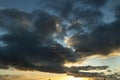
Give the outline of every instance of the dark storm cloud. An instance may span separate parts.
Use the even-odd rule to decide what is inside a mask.
[[[74,0],[55,0],[51,1],[47,0],[40,0],[40,2],[39,3],[42,8],[46,9],[50,9],[57,12],[56,13],[56,14],[60,13],[61,15],[65,17],[68,16],[73,9],[73,6],[75,2]]]
[[[67,71],[68,75],[71,75],[77,77],[98,77],[99,76],[100,77],[104,75],[105,77],[104,73],[98,73],[100,72],[99,71],[104,70],[104,71],[108,69],[110,67],[106,66],[81,66],[75,67],[77,66],[73,66],[69,68],[64,69]],[[88,72],[92,70],[97,71],[98,71],[98,72]],[[85,71],[86,72],[81,72],[81,71]]]
[[[41,66],[37,69],[44,72],[59,73],[66,73],[65,68],[66,67],[58,66]]]
[[[48,72],[48,71],[53,73],[57,72],[56,73],[76,73],[76,74],[80,72],[80,70],[86,71],[87,69],[87,71],[92,70],[98,70],[96,71],[106,70],[108,69],[108,66],[78,66],[80,67],[73,66],[69,68],[68,67],[60,66],[50,65],[52,66],[41,66],[35,69],[37,69],[41,71]],[[88,73],[89,73],[89,72],[88,71]],[[97,73],[98,72],[96,72],[96,73]],[[70,74],[68,74],[68,75],[69,75]],[[83,75],[83,77],[84,77],[84,76]]]
[[[2,64],[0,64],[0,68],[4,69],[8,69],[9,67]],[[1,62],[0,61],[0,63],[1,63]]]
[[[86,71],[93,70],[105,70],[109,67],[107,66],[83,66],[79,67],[73,66],[70,68],[73,70],[79,70],[77,71],[82,70],[88,70]]]
[[[115,9],[116,15],[115,13],[116,18],[120,19],[120,5],[117,5],[115,8]]]
[[[106,5],[104,4],[108,1],[106,0],[96,0],[98,1],[94,0],[83,0],[85,1],[81,0],[55,0],[51,1],[47,0],[40,0],[39,4],[40,4],[41,9],[43,9],[51,13],[51,14],[55,14],[60,16],[62,18],[69,21],[69,22],[79,20],[79,19],[85,21],[89,23],[94,22],[94,23],[102,17],[102,14],[99,8],[104,5]]]
[[[98,7],[105,5],[105,3],[109,0],[83,0],[82,2],[86,4],[88,4]]]
[[[110,67],[106,66],[80,66],[78,67],[74,66],[70,68],[68,68],[66,69],[67,73],[67,75],[73,76],[76,77],[89,77],[96,78],[94,77],[99,78],[103,78],[112,79],[116,79],[116,80],[120,79],[120,75],[119,72],[118,72],[111,74],[106,74],[103,72],[100,71],[102,70],[106,70]],[[90,72],[90,70],[94,70],[98,72]]]
[[[6,67],[9,66],[16,67],[14,68],[20,69],[27,70],[25,69],[32,70],[36,70],[52,72],[57,72],[61,71],[62,73],[62,67],[64,62],[66,61],[75,62],[77,58],[76,59],[76,55],[74,55],[70,49],[64,47],[56,42],[52,39],[52,35],[57,32],[56,28],[56,24],[57,18],[58,17],[50,15],[47,13],[39,10],[32,13],[28,13],[14,9],[3,9],[5,10],[0,10],[0,16],[1,18],[0,23],[0,28],[1,28],[7,31],[7,34],[0,36],[0,41],[4,42],[7,46],[3,47],[0,48],[0,61],[2,65]],[[52,70],[53,69],[49,70],[52,66],[54,69],[54,71]],[[59,67],[54,67],[57,66]]]
[[[69,73],[67,74],[75,77],[102,77],[103,78],[107,76],[103,74],[105,73],[101,73],[93,72],[95,73],[87,72],[79,72],[75,73]]]
[[[104,73],[90,72],[71,72],[73,73],[68,73],[68,75],[76,77],[90,77],[88,78],[92,77],[91,78],[99,79],[103,79],[103,78],[108,80],[112,79],[110,80],[115,80],[113,79],[118,80],[120,79],[120,74],[116,73],[108,75],[107,75]]]
[[[114,50],[119,49],[120,45],[120,36],[119,38],[120,30],[120,14],[119,16],[120,7],[115,8],[115,14],[116,20],[113,22],[109,24],[104,24],[102,20],[103,20],[103,14],[100,9],[107,3],[107,0],[55,0],[49,1],[51,0],[40,0],[40,3],[39,3],[41,10],[36,10],[31,13],[29,13],[15,9],[6,9],[0,10],[0,29],[4,30],[7,34],[0,35],[0,42],[1,42],[7,45],[5,46],[0,47],[0,63],[1,63],[0,67],[3,68],[16,67],[14,68],[25,70],[35,70],[47,72],[60,73],[65,73],[69,72],[74,76],[80,76],[84,77],[87,76],[91,77],[104,76],[104,74],[102,73],[79,72],[79,70],[105,70],[109,67],[105,66],[92,66],[74,67],[68,68],[64,67],[64,63],[67,62],[76,62],[79,58],[80,60],[82,59],[89,56],[99,54],[103,55],[107,55],[113,51]],[[75,50],[75,52],[70,48],[65,47],[53,39],[60,37],[62,41],[67,34],[70,31],[75,31],[69,41],[70,41],[70,46],[72,46]],[[63,30],[64,31],[58,32],[57,25],[57,24],[61,24],[60,25]]]
[[[104,24],[103,19],[103,15],[104,15],[101,11],[100,9],[107,3],[107,0],[97,0],[99,1],[93,0],[80,0],[74,1],[76,0],[72,1],[74,0],[64,0],[62,1],[57,4],[57,5],[54,2],[50,2],[53,4],[51,5],[56,5],[58,7],[59,7],[61,8],[59,9],[53,9],[56,8],[56,7],[50,5],[49,9],[50,8],[54,10],[52,11],[58,12],[60,16],[63,20],[68,21],[68,24],[70,23],[69,27],[68,25],[66,25],[64,26],[63,24],[63,29],[65,29],[65,32],[63,33],[67,34],[68,31],[72,33],[72,35],[76,36],[74,35],[76,34],[78,36],[82,34],[88,33],[92,31],[92,29],[95,29],[93,28],[100,26],[98,25]],[[65,3],[64,1],[65,1],[70,4],[70,7],[66,7],[69,5],[67,5]],[[75,33],[71,31],[74,31],[75,29]],[[76,41],[79,40],[78,38]],[[48,2],[47,5],[49,4]],[[64,4],[66,5],[64,5],[61,4]],[[60,6],[58,5],[62,5]],[[67,13],[67,17],[66,15]],[[67,26],[67,30],[66,28]],[[73,42],[74,44],[74,41]]]
[[[80,34],[81,36],[81,33],[86,33],[86,30],[90,30],[89,31],[93,28],[97,26],[102,23],[103,23],[102,18],[103,20],[103,14],[100,9],[101,8],[107,3],[107,0],[83,0],[85,1],[81,0],[52,0],[54,1],[46,0],[40,0],[39,5],[41,10],[43,10],[49,12],[51,14],[59,16],[61,20],[60,23],[61,21],[60,25],[62,26],[64,36],[65,35],[69,35],[68,32],[70,32],[73,34],[71,35]],[[73,30],[76,33],[72,33]]]
[[[100,54],[107,55],[111,53],[115,50],[119,49],[120,47],[120,36],[119,38],[120,30],[120,26],[119,28],[120,24],[119,11],[120,10],[119,5],[116,10],[115,16],[117,19],[113,22],[110,24],[101,24],[97,26],[95,27],[97,28],[92,29],[90,33],[86,33],[81,35],[75,35],[71,37],[71,46],[75,46],[74,47],[79,54],[84,56],[93,55],[97,53],[98,54]]]
[[[36,31],[37,29],[39,33],[40,32],[45,35],[48,35],[49,33],[49,35],[54,33],[57,32],[56,25],[59,21],[59,18],[53,15],[51,15],[45,12],[38,10],[37,10],[33,12],[33,16],[34,14],[36,19],[37,18],[35,22]]]
[[[110,75],[108,75],[108,77],[118,79],[120,79],[120,73],[118,72],[116,73],[114,73]]]

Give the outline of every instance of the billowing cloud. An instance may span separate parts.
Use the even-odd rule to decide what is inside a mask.
[[[46,0],[40,0],[39,4],[40,6],[40,10],[34,10],[33,12],[29,13],[15,9],[1,9],[0,12],[0,66],[1,68],[5,68],[14,67],[18,69],[27,70],[35,70],[47,72],[60,73],[65,73],[70,72],[74,77],[74,74],[78,76],[87,77],[100,76],[104,76],[104,74],[95,72],[96,73],[82,72],[78,71],[81,70],[105,70],[109,67],[107,66],[90,66],[76,67],[74,66],[70,68],[65,67],[64,64],[67,62],[77,62],[77,61],[82,59],[82,62],[86,57],[94,55],[108,55],[114,51],[120,48],[120,36],[119,38],[120,30],[120,14],[119,16],[120,7],[118,6],[114,10],[115,15],[113,16],[117,19],[115,20],[109,24],[106,24],[103,20],[103,13],[101,10],[106,4],[108,0],[75,0],[52,0],[54,1]],[[63,45],[66,45],[70,47],[66,47]]]
[[[94,25],[95,26],[96,24],[102,22],[100,21],[103,16],[102,12],[100,10],[101,6],[105,5],[107,1],[108,0],[101,0],[97,1],[93,0],[83,0],[85,1],[81,0],[55,0],[51,1],[47,0],[40,0],[39,5],[40,3],[40,7],[43,11],[43,9],[50,13],[58,16],[62,18],[63,22],[67,22],[63,24],[73,24],[70,26],[68,27],[72,28],[70,27],[75,27],[76,22],[80,20],[81,21],[90,25]],[[80,28],[80,25],[78,25],[76,26]],[[73,25],[74,23],[74,26],[71,26]],[[74,28],[73,28],[71,29],[76,29]]]
[[[28,13],[14,9],[5,9],[0,11],[2,13],[0,13],[2,18],[0,22],[1,23],[0,28],[6,30],[4,31],[8,32],[0,37],[0,41],[7,45],[5,46],[0,48],[0,61],[2,65],[7,66],[12,66],[19,69],[26,69],[35,70],[39,70],[39,67],[45,66],[47,67],[52,66],[52,67],[56,66],[60,66],[60,68],[63,64],[63,63],[67,61],[74,62],[77,60],[77,56],[72,53],[72,50],[69,49],[64,47],[53,40],[52,35],[57,32],[56,25],[57,17],[55,16],[50,15],[45,12],[41,11],[35,11],[32,13]],[[49,72],[49,70],[47,70],[44,68],[43,67],[43,72],[44,70]],[[29,24],[27,25],[23,23],[28,22]],[[40,69],[42,69],[41,67]],[[57,70],[57,67],[56,68]],[[62,68],[61,69],[62,71]]]
[[[111,53],[115,50],[119,49],[120,47],[119,40],[120,42],[119,33],[120,32],[119,29],[120,31],[119,27],[120,19],[118,13],[117,11],[116,16],[117,20],[115,20],[115,22],[110,23],[112,24],[102,24],[93,29],[92,30],[90,33],[86,33],[81,35],[76,35],[72,36],[70,40],[72,41],[69,41],[74,43],[70,45],[75,47],[74,48],[76,49],[76,52],[79,52],[81,55],[86,56],[93,54],[93,55],[97,53],[98,54],[100,54],[107,55]],[[86,53],[87,54],[82,54],[82,53]],[[118,7],[117,10],[118,12]]]

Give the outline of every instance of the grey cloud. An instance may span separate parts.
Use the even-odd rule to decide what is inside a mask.
[[[118,72],[111,74],[105,74],[105,71],[110,67],[106,66],[87,66],[75,67],[76,66],[69,68],[68,73],[67,71],[67,75],[73,76],[76,77],[86,77],[98,79],[96,78],[101,79],[105,78],[109,80],[109,79],[114,80],[112,79],[119,80],[120,79],[120,75],[119,72]],[[89,70],[97,70],[97,72],[89,72]],[[105,70],[103,71],[101,73],[101,70]],[[85,73],[84,71],[85,69]],[[82,71],[83,71],[83,72],[82,73]],[[99,73],[99,71],[100,71],[100,72]]]
[[[105,5],[108,0],[96,0],[98,1],[94,0],[86,0],[82,1],[83,3],[92,5],[98,7]]]
[[[108,69],[110,67],[108,66],[81,66],[75,67],[77,66],[72,66],[71,68],[67,68],[66,70],[68,73],[68,75],[72,75],[76,77],[90,77],[95,76],[93,77],[101,76],[104,72],[104,71]],[[91,71],[92,70],[99,71],[97,72],[89,72],[87,71]],[[103,73],[100,73],[98,72],[102,70],[105,70],[103,71],[101,72]],[[86,71],[86,72],[82,72],[82,71]]]
[[[73,35],[71,38],[71,42],[74,43],[70,45],[73,46],[74,46],[74,47],[79,54],[83,56],[87,56],[96,54],[100,54],[107,55],[111,53],[115,50],[119,49],[120,47],[120,43],[119,45],[120,41],[119,35],[120,29],[119,27],[120,23],[119,25],[120,21],[120,18],[118,16],[118,11],[120,10],[116,10],[116,16],[117,20],[116,20],[110,24],[101,24],[97,26],[98,27],[92,29],[90,33],[86,33],[81,35]],[[81,54],[84,53],[86,54]]]
[[[109,67],[107,66],[83,66],[79,67],[73,66],[70,68],[74,70],[76,69],[77,70],[89,70],[87,71],[92,70],[105,70]]]
[[[90,23],[89,21],[92,21],[92,23],[95,22],[93,23],[97,22],[94,20],[99,20],[98,17],[101,18],[102,16],[102,14],[100,10],[99,9],[103,4],[104,6],[107,1],[108,0],[97,0],[99,1],[93,0],[83,0],[85,1],[81,0],[56,0],[52,1],[46,0],[40,0],[39,4],[41,9],[43,9],[53,14],[55,14],[66,20],[71,21],[82,20],[86,22],[87,21]],[[100,7],[97,7],[98,6]]]
[[[76,73],[71,73],[67,74],[75,77],[104,77],[102,78],[107,77],[103,74],[105,73],[97,73],[93,72],[95,73],[87,72],[80,72]]]
[[[113,74],[107,75],[103,73],[98,73],[84,72],[80,72],[76,73],[69,73],[67,74],[75,77],[87,77],[91,78],[89,77],[96,79],[94,80],[99,79],[113,80],[116,79],[114,80],[119,80],[120,79],[119,75],[120,77],[120,75],[115,73]]]
[[[59,44],[53,40],[52,35],[57,32],[56,29],[56,23],[57,17],[51,15],[45,12],[39,10],[32,13],[28,13],[14,9],[6,9],[0,11],[2,16],[1,23],[2,23],[0,27],[0,28],[5,29],[8,33],[3,35],[0,37],[0,41],[4,42],[7,46],[0,48],[0,60],[1,64],[5,67],[10,66],[14,67],[18,69],[38,70],[42,71],[58,72],[61,71],[62,71],[62,67],[65,61],[75,62],[77,60],[77,56],[74,54],[73,54],[71,49],[63,47],[61,44]],[[23,19],[29,22],[32,25],[27,25],[21,24],[21,22]],[[56,67],[56,70],[53,71],[49,69],[49,67],[51,67],[55,68],[54,66],[59,66],[61,67],[58,71],[57,70],[59,69]],[[46,66],[44,69],[42,66]],[[45,68],[47,67],[48,69]],[[41,66],[41,68],[39,67]]]
[[[119,6],[116,8],[115,13],[116,20],[110,24],[104,24],[102,21],[103,14],[101,13],[100,8],[104,6],[107,2],[106,0],[83,0],[52,0],[54,1],[46,0],[39,0],[41,1],[39,4],[41,8],[41,10],[36,10],[31,13],[29,13],[15,9],[6,9],[0,10],[0,28],[6,31],[7,33],[1,36],[0,34],[0,41],[4,42],[7,46],[1,47],[0,48],[0,63],[1,63],[0,67],[5,68],[10,66],[14,67],[18,69],[29,70],[37,70],[46,72],[65,73],[69,72],[78,76],[91,76],[95,74],[97,74],[94,76],[103,76],[103,74],[95,73],[80,72],[77,70],[104,70],[108,68],[107,66],[97,66],[95,67],[91,66],[75,67],[67,68],[62,65],[66,62],[75,62],[79,59],[93,55],[99,54],[102,55],[107,55],[111,53],[113,51],[120,48],[120,37],[119,39],[120,29],[119,27],[120,23],[119,13],[120,9]],[[62,39],[66,36],[67,32],[71,31],[71,33],[73,29],[76,32],[72,34],[74,35],[70,38],[71,46],[75,49],[74,53],[70,48],[64,47],[59,43],[55,42],[53,35],[58,33],[57,38],[59,37]],[[57,32],[56,26],[58,22],[63,30],[63,32]],[[63,24],[72,24],[70,25],[65,25]],[[79,23],[79,21],[83,22],[84,23]]]

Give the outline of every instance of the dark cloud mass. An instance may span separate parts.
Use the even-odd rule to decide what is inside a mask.
[[[78,67],[72,66],[71,69],[76,70],[74,69],[79,70],[89,70],[87,71],[92,70],[104,70],[108,68],[108,66],[82,66]]]
[[[76,60],[75,56],[70,49],[64,47],[53,40],[51,36],[55,33],[57,32],[56,29],[56,25],[57,17],[50,15],[42,11],[36,11],[30,14],[29,14],[25,12],[19,11],[15,9],[5,9],[7,10],[2,10],[0,11],[1,17],[4,17],[1,20],[1,24],[0,28],[5,29],[7,32],[7,34],[2,35],[0,38],[0,39],[4,44],[8,45],[5,47],[1,47],[0,50],[0,60],[2,64],[6,66],[10,65],[19,69],[25,69],[23,68],[33,69],[33,70],[38,68],[38,66],[50,66],[55,65],[52,67],[57,66],[62,66],[62,64],[66,61],[68,61],[75,62]],[[25,25],[27,24],[23,24],[27,22],[31,24]],[[37,16],[38,19],[37,19],[33,16]],[[8,24],[5,24],[6,23]],[[44,68],[43,69],[44,71]]]
[[[5,68],[14,67],[18,69],[29,70],[37,70],[46,72],[61,73],[65,73],[69,72],[73,75],[77,73],[81,75],[75,75],[77,76],[89,76],[89,77],[95,74],[97,76],[102,76],[105,74],[101,73],[100,73],[79,72],[79,70],[105,70],[109,67],[107,66],[92,66],[74,67],[68,68],[64,66],[64,63],[69,62],[77,62],[77,61],[89,56],[98,54],[103,55],[108,55],[114,51],[120,48],[120,36],[119,38],[120,30],[120,6],[117,6],[114,10],[115,15],[113,16],[117,19],[112,22],[108,24],[106,24],[103,20],[104,13],[101,11],[108,1],[109,0],[51,0],[53,1],[47,0],[40,0],[39,5],[40,9],[38,10],[34,10],[33,12],[29,13],[15,9],[0,9],[0,31],[2,30],[4,32],[0,32],[0,65],[1,68]],[[67,46],[69,43],[70,48],[64,46],[65,42],[64,41],[65,37],[69,38],[68,44],[66,43]]]
[[[119,8],[118,6],[116,12],[117,12],[116,15],[117,20],[115,20],[115,22],[110,23],[112,24],[103,24],[99,25],[95,28],[89,33],[88,33],[81,35],[75,35],[71,37],[71,41],[75,40],[73,41],[79,40],[74,44],[70,44],[75,47],[76,51],[76,52],[80,52],[84,53],[84,52],[87,54],[82,54],[80,55],[87,56],[92,54],[96,54],[96,53],[100,54],[107,55],[111,53],[115,50],[120,48],[120,43],[119,45],[120,41],[119,35],[120,33],[119,34],[120,30],[120,26],[119,28],[120,23],[120,19],[118,14]]]
[[[77,77],[101,77],[105,78],[105,75],[103,73],[99,73],[95,72],[94,73],[88,72],[79,72],[77,73],[70,73],[67,75],[71,75]]]
[[[102,17],[102,15],[100,11],[99,11],[100,6],[104,5],[107,1],[108,0],[96,0],[98,1],[94,0],[83,0],[85,1],[81,0],[55,0],[51,1],[47,0],[40,0],[40,7],[43,9],[45,9],[49,12],[53,14],[54,14],[58,15],[66,20],[72,21],[73,20],[82,19],[87,21],[91,21],[89,20],[88,19],[88,18],[92,20],[94,23],[94,20],[99,19],[96,17],[100,17],[98,18]],[[98,5],[99,7],[97,7]]]
[[[83,0],[85,1],[81,1],[83,2],[87,4],[88,4],[98,7],[102,6],[109,0],[96,0],[98,1],[94,0]]]

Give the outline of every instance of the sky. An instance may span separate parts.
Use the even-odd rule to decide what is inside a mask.
[[[120,35],[119,37],[120,31],[120,0],[0,0],[0,79],[6,78],[10,80],[16,79],[19,74],[20,79],[24,80],[29,78],[44,79],[49,80],[47,79],[59,80],[63,79],[64,80],[95,80],[98,78],[102,79],[104,78],[114,80],[112,79],[120,80],[120,63],[119,65],[120,57]]]

